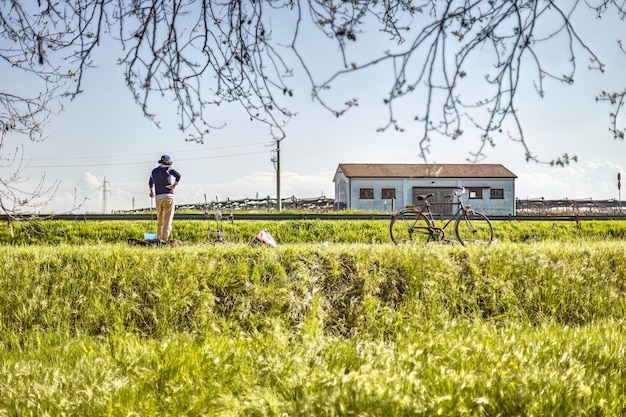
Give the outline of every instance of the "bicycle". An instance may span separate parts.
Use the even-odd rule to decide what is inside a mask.
[[[477,243],[490,244],[493,240],[493,228],[489,219],[483,214],[470,208],[470,206],[463,203],[461,197],[465,192],[465,187],[459,187],[460,191],[456,191],[445,197],[451,200],[447,202],[431,202],[427,200],[435,195],[433,193],[416,196],[417,200],[424,203],[419,206],[407,206],[392,216],[389,227],[391,240],[397,245],[420,243],[426,243],[432,241],[445,241],[445,228],[454,221],[454,230],[457,240],[463,245],[470,243]],[[451,203],[458,206],[458,210],[440,227],[436,226],[431,206],[433,204],[442,205]],[[455,197],[458,202],[454,202]]]

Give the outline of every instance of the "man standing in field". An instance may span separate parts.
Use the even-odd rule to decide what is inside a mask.
[[[175,210],[174,190],[180,181],[181,175],[175,170],[171,166],[173,162],[169,155],[162,155],[158,163],[160,165],[153,169],[149,178],[150,198],[155,197],[157,217],[157,238],[163,242],[167,242],[172,229],[172,222]]]

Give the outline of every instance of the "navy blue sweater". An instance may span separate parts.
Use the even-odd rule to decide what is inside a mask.
[[[166,194],[173,194],[173,190],[166,187],[172,184],[171,177],[174,177],[176,182],[180,181],[181,175],[175,170],[171,166],[161,165],[152,170],[151,175],[149,181],[149,187],[151,188],[154,186],[157,195]]]

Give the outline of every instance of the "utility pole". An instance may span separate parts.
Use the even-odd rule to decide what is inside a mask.
[[[106,179],[104,176],[103,185],[98,188],[103,190],[102,191],[102,213],[105,214],[107,213],[107,193],[109,194],[112,192],[107,188],[111,184]]]
[[[280,143],[282,139],[276,139],[276,147],[272,156],[271,160],[274,164],[276,172],[276,189],[277,207],[277,211],[281,211],[282,209],[281,193],[280,184]]]
[[[619,203],[619,214],[621,217],[622,213],[621,206],[622,206],[621,201],[621,174],[622,173],[618,172],[617,177],[618,199]]]

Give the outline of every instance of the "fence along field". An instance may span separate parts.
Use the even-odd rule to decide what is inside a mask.
[[[167,415],[288,416],[479,415],[623,415],[626,410],[625,358],[626,256],[625,222],[495,222],[497,242],[490,246],[428,245],[417,248],[397,248],[389,240],[386,221],[280,221],[235,224],[235,240],[225,244],[208,244],[207,222],[177,222],[174,237],[185,242],[182,247],[144,248],[126,245],[127,236],[144,233],[145,222],[42,222],[14,224],[13,236],[3,229],[0,242],[0,415]],[[250,236],[266,227],[278,241],[278,247],[246,246]]]

